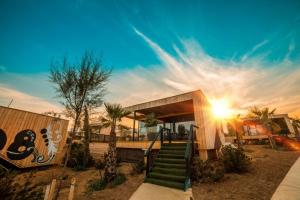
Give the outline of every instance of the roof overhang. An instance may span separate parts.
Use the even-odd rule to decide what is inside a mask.
[[[132,113],[127,117],[133,119],[134,117],[134,111],[136,114],[135,119],[143,121],[146,115],[153,113],[155,114],[156,118],[164,122],[171,122],[190,121],[194,120],[194,110],[193,99],[195,95],[203,95],[203,93],[199,90],[191,92],[182,94],[165,98],[147,102],[130,106],[124,108]]]

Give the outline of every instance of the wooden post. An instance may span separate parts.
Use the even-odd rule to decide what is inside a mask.
[[[172,130],[173,128],[173,134],[177,133],[176,132],[175,128],[176,130],[175,122],[171,123],[173,124]]]
[[[50,190],[50,184],[48,184],[46,188],[44,199],[45,200],[49,200],[49,197],[48,199]]]
[[[56,179],[53,179],[50,187],[50,192],[49,193],[48,200],[53,200],[55,190],[56,186]]]
[[[134,142],[135,138],[134,140],[135,134],[135,121],[136,115],[136,111],[134,111],[134,115],[133,124],[133,139],[132,139]]]
[[[71,183],[70,190],[68,198],[68,200],[73,200],[75,187],[76,179],[74,178],[72,178]]]
[[[138,121],[138,127],[137,132],[138,138],[137,136],[137,141],[139,141],[140,133],[140,129],[139,131],[140,127],[140,121]]]

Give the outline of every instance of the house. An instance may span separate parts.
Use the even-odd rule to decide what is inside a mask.
[[[149,141],[138,141],[141,128],[146,115],[154,113],[156,118],[162,122],[157,126],[168,127],[173,134],[176,133],[176,127],[180,124],[186,124],[184,125],[192,124],[198,127],[196,130],[195,140],[200,158],[205,160],[211,157],[215,157],[217,153],[216,151],[225,140],[223,133],[220,132],[216,122],[212,115],[211,106],[207,99],[201,90],[198,90],[186,93],[138,104],[126,107],[125,109],[133,113],[127,117],[133,120],[132,131],[133,139],[134,140],[123,145],[128,148],[132,147],[145,149],[149,145]],[[160,145],[156,145],[158,149]]]

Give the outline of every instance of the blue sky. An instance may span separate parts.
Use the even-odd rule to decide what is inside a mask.
[[[193,84],[179,78],[173,80],[175,76],[171,77],[169,71],[174,71],[178,68],[188,72],[190,64],[195,71],[218,76],[224,83],[233,82],[230,78],[238,68],[238,73],[253,73],[253,69],[262,74],[255,73],[262,83],[266,80],[280,78],[282,68],[286,69],[285,79],[298,72],[300,51],[300,1],[199,1],[181,1],[177,0],[159,1],[88,1],[84,0],[72,1],[11,1],[1,0],[0,5],[0,83],[2,94],[8,90],[20,93],[57,105],[54,92],[47,80],[47,75],[51,61],[67,56],[74,61],[78,60],[85,50],[90,50],[103,58],[103,64],[114,67],[108,98],[118,102],[123,96],[115,94],[126,84],[137,95],[133,96],[122,94],[129,97],[128,104],[157,97],[157,88],[164,87],[168,95],[183,92],[189,89],[202,89],[211,96],[220,96],[223,92],[218,85],[213,88],[202,83],[195,84],[195,88],[186,84]],[[284,91],[278,95],[286,97],[292,93],[298,92],[297,88],[299,81],[296,77],[290,88],[296,88],[290,91]],[[144,83],[150,94],[142,93],[143,88],[135,88],[137,80]],[[5,104],[9,99],[6,94],[1,96],[0,103]],[[227,95],[232,97],[231,91],[238,90],[230,87],[225,89]],[[239,80],[239,84],[250,88],[251,81],[245,85],[244,80]],[[255,103],[266,105],[271,104],[264,99]],[[224,74],[232,72],[227,78],[220,74],[220,70],[225,70]],[[291,105],[297,103],[298,97],[292,96]],[[129,77],[136,77],[135,82],[128,82]],[[243,109],[247,106],[237,102],[238,107]],[[254,97],[250,97],[247,105],[253,102]],[[272,97],[259,92],[258,96]],[[174,67],[172,59],[178,62]],[[156,80],[157,75],[163,80]],[[293,110],[290,106],[285,111]],[[251,96],[250,91],[245,96]]]

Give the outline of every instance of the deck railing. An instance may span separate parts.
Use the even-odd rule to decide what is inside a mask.
[[[147,158],[146,173],[146,177],[150,171],[151,171],[153,166],[154,156],[152,148],[155,142],[160,138],[161,147],[163,145],[165,137],[164,135],[164,131],[168,132],[167,133],[167,136],[170,136],[170,129],[164,128],[162,127],[161,126],[159,131],[152,142],[151,143],[148,149],[146,150],[145,155]],[[168,137],[169,142],[171,142],[171,137]]]
[[[195,152],[195,147],[194,138],[195,140],[194,128],[198,128],[198,126],[192,125],[190,127],[190,132],[188,138],[187,145],[184,158],[185,158],[186,164],[186,175],[185,186],[185,190],[190,187],[191,183],[190,176],[191,176],[192,166],[193,159]]]

